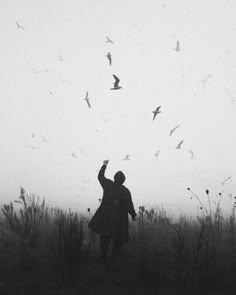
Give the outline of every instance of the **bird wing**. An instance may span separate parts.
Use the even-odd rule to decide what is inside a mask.
[[[179,125],[177,125],[177,126],[170,130],[170,134],[168,135],[172,135],[175,130],[179,127],[181,126]]]
[[[113,73],[114,80],[115,78],[114,87],[118,87],[119,82],[120,82],[119,78],[115,75]]]
[[[160,106],[156,108],[156,112],[160,112],[159,111],[161,107],[162,106]]]
[[[91,108],[91,105],[88,98],[85,99],[87,103],[89,108]]]
[[[110,38],[106,36],[107,40],[107,42],[109,42],[113,44],[113,42]]]
[[[88,90],[86,93],[86,98],[85,98],[87,101],[88,97]]]

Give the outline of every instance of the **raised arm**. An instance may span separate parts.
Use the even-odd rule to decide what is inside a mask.
[[[107,167],[108,162],[106,159],[103,163],[102,167],[101,167],[99,172],[98,175],[98,179],[102,187],[104,188],[106,184],[108,181],[108,180],[105,176],[105,171]]]

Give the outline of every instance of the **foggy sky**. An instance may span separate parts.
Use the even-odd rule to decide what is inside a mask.
[[[196,205],[186,188],[190,187],[201,197],[207,188],[214,194],[224,190],[226,203],[230,204],[228,193],[236,194],[234,162],[236,164],[236,82],[236,47],[235,36],[236,30],[235,1],[192,0],[172,1],[129,1],[119,0],[89,1],[66,0],[37,1],[23,0],[6,1],[0,0],[1,61],[0,78],[1,83],[0,94],[0,187],[1,201],[6,202],[16,199],[21,185],[30,193],[35,193],[52,205],[77,208],[96,208],[103,192],[97,180],[97,174],[104,159],[110,159],[106,174],[111,179],[117,170],[123,170],[127,177],[126,184],[130,190],[136,207],[141,204],[178,204],[182,206]],[[112,74],[119,76],[122,89],[111,92],[114,80]],[[161,114],[157,115],[154,121],[152,111],[161,106]],[[112,55],[113,61],[110,67],[106,56],[109,51]],[[91,110],[84,99],[88,90],[91,106]],[[181,126],[169,137],[169,131],[177,125]],[[182,139],[184,143],[179,151],[175,148]],[[114,44],[106,43],[106,35],[113,40]],[[222,186],[221,182],[229,176],[233,177]],[[180,45],[180,51],[175,51],[177,39]],[[129,161],[122,160],[127,154],[131,155]],[[194,152],[195,158],[191,159],[190,150]],[[159,157],[153,155],[160,150]],[[17,28],[16,22],[24,28]]]

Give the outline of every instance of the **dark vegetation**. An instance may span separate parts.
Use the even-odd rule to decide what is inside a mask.
[[[140,205],[137,221],[130,224],[130,241],[125,247],[121,258],[115,268],[110,268],[110,260],[105,263],[99,260],[99,250],[98,237],[87,229],[88,217],[71,211],[48,207],[44,201],[34,195],[27,195],[25,190],[21,187],[19,198],[13,203],[3,205],[0,220],[0,294],[129,294],[177,294],[179,289],[182,294],[198,294],[199,290],[213,294],[233,294],[236,289],[236,264],[235,207],[232,201],[232,213],[228,216],[224,216],[221,207],[221,200],[223,196],[219,194],[215,204],[211,199],[210,192],[206,189],[205,202],[188,188],[190,195],[197,200],[201,214],[195,217],[180,216],[177,220],[168,215],[163,208],[148,208]]]

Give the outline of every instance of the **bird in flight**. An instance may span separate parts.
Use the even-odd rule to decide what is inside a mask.
[[[17,22],[16,21],[17,28],[20,29],[24,30],[24,27],[22,26]]]
[[[110,38],[106,36],[106,43],[109,43],[114,44],[114,43]]]
[[[221,181],[222,185],[224,185],[226,181],[230,180],[232,177],[231,176],[227,178],[222,182]]]
[[[176,149],[181,149],[181,145],[183,144],[183,139],[176,147]]]
[[[109,65],[111,66],[112,60],[112,56],[110,52],[108,52],[106,56],[107,57],[109,61]]]
[[[155,115],[153,115],[153,120],[155,120],[155,118],[158,113],[161,113],[160,108],[162,107],[160,106],[156,108],[157,109],[151,112]]]
[[[191,159],[194,159],[195,157],[194,153],[192,152],[194,151],[188,150],[189,151],[191,155]]]
[[[156,158],[159,156],[160,152],[160,150],[158,151],[154,154]]]
[[[39,147],[37,146],[29,145],[25,145],[31,148],[33,150],[39,149]]]
[[[110,89],[112,90],[117,90],[122,88],[123,87],[119,86],[119,82],[120,82],[119,78],[115,75],[113,73],[114,80],[115,78],[114,87]]]
[[[48,140],[43,136],[41,136],[41,141],[44,142],[48,142]]]
[[[205,77],[202,81],[204,90],[205,90],[206,84],[208,81],[212,76],[212,74],[209,74],[209,75]]]
[[[176,129],[180,127],[180,125],[177,125],[177,126],[170,130],[169,136],[171,136]]]
[[[122,159],[125,160],[130,160],[130,155],[128,154]]]
[[[91,104],[90,104],[88,95],[88,91],[87,90],[85,99],[87,103],[89,108],[91,108]]]
[[[180,46],[178,39],[176,43],[176,48],[174,50],[178,52],[179,50],[180,52],[180,48],[179,44]]]
[[[32,68],[34,74],[37,74],[43,72],[47,72],[54,71],[54,69],[45,69],[37,70],[34,68]]]
[[[72,153],[71,156],[75,158],[77,158],[77,155],[74,153]]]
[[[64,61],[64,59],[60,53],[59,56],[59,61]]]

